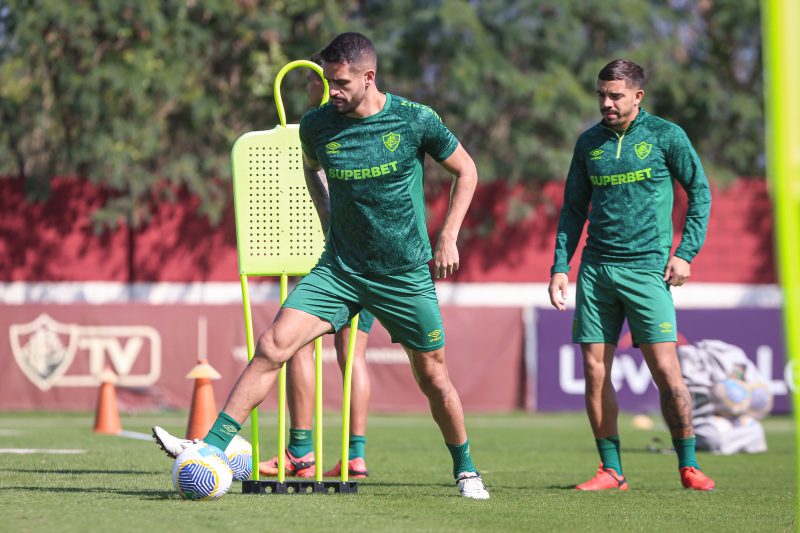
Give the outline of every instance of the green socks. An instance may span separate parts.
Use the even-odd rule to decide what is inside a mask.
[[[609,437],[596,439],[597,447],[604,467],[614,469],[619,475],[623,475],[621,466],[620,445],[619,435],[614,435]],[[693,435],[692,437],[681,439],[673,439],[673,445],[677,453],[679,464],[679,468],[690,467],[699,468],[695,454],[696,440]]]
[[[367,440],[365,436],[357,435],[351,435],[349,438],[349,452],[348,459],[352,460],[358,457],[365,458],[365,445]]]
[[[223,411],[221,411],[209,432],[202,440],[208,444],[215,446],[224,452],[231,441],[236,435],[241,428],[240,424]]]
[[[453,463],[453,473],[454,479],[459,473],[466,472],[478,472],[472,461],[469,446],[469,440],[460,445],[452,445],[445,443],[452,457]]]
[[[313,430],[293,429],[290,429],[290,439],[288,449],[293,456],[300,458],[313,451]],[[365,458],[365,445],[367,440],[365,436],[355,435],[351,435],[349,439],[349,459],[351,460],[357,457]]]
[[[601,438],[595,439],[597,448],[604,468],[610,468],[616,471],[620,476],[624,475],[622,473],[620,449],[620,440],[618,435],[613,435],[606,438]]]
[[[696,448],[696,439],[694,435],[690,437],[681,439],[673,439],[672,441],[678,457],[679,464],[679,468],[692,467],[699,469],[695,454]]]
[[[292,428],[290,431],[290,438],[288,446],[289,452],[295,457],[300,458],[313,451],[313,430],[296,429]],[[357,457],[365,457],[365,451],[366,437],[358,435],[351,435],[349,439],[349,459],[351,460]]]
[[[297,458],[301,458],[313,450],[313,431],[309,429],[296,429],[290,428],[290,439],[288,449],[291,454]]]

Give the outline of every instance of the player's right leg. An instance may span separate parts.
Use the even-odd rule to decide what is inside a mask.
[[[615,391],[611,379],[611,370],[615,346],[607,343],[581,343],[585,381],[585,405],[600,457],[600,465],[594,477],[576,486],[577,490],[588,491],[613,489],[628,490],[628,485],[622,473],[617,422],[619,409]]]
[[[284,307],[280,311],[272,325],[259,337],[253,358],[241,374],[230,393],[223,409],[209,432],[202,440],[224,451],[253,409],[263,401],[277,378],[280,366],[294,355],[300,348],[319,336],[330,331],[331,327],[330,323],[306,312]],[[167,433],[159,428],[162,438],[167,439]]]
[[[600,465],[594,477],[576,486],[577,490],[588,491],[614,489],[627,490],[628,486],[622,471],[617,420],[619,410],[615,391],[611,381],[611,371],[615,347],[624,319],[622,308],[614,293],[607,267],[601,265],[581,264],[576,293],[576,307],[572,333],[573,341],[581,344],[585,382],[585,402],[587,413],[600,457]]]
[[[286,456],[285,467],[286,475],[308,478],[315,476],[315,460],[313,448],[313,419],[315,386],[314,343],[312,342],[300,349],[287,363],[287,402],[290,418],[290,436],[287,448],[284,452]],[[267,461],[262,461],[259,465],[259,472],[266,476],[278,476],[278,455]]]

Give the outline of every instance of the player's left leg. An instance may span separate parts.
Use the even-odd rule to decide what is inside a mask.
[[[477,499],[488,499],[489,495],[472,460],[464,420],[462,405],[458,394],[450,379],[446,368],[444,347],[431,351],[424,352],[404,346],[409,358],[414,376],[421,390],[427,397],[432,415],[442,434],[453,461],[453,473],[462,496]]]
[[[682,482],[685,487],[697,490],[714,490],[715,483],[701,471],[696,459],[696,439],[693,432],[691,413],[692,407],[691,396],[684,381],[677,356],[675,342],[662,342],[649,344],[641,344],[640,347],[659,391],[662,414],[671,433],[672,439],[678,458]]]
[[[676,349],[677,331],[675,310],[669,287],[663,280],[663,272],[620,268],[615,270],[615,280],[620,288],[620,297],[623,301],[634,344],[639,345],[659,391],[663,416],[671,434],[678,457],[683,487],[699,490],[713,490],[714,482],[700,470],[696,460],[695,451],[696,442],[692,425],[692,399],[682,375]]]
[[[414,376],[421,390],[427,397],[433,417],[438,425],[453,459],[453,472],[461,495],[468,498],[487,499],[489,495],[472,461],[465,425],[461,401],[449,377],[445,361],[445,336],[437,296],[427,263],[411,271],[389,275],[371,276],[368,281],[368,289],[360,303],[375,316],[388,331],[393,341],[402,345],[409,357]]]

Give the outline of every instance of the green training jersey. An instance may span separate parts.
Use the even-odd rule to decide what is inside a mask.
[[[589,222],[582,261],[595,264],[617,264],[632,268],[664,270],[668,260],[672,243],[673,178],[686,190],[688,198],[688,209],[681,241],[675,252],[676,256],[691,262],[704,242],[711,205],[710,189],[701,162],[684,131],[679,126],[641,110],[625,132],[617,132],[607,127],[601,122],[581,134],[576,143],[565,187],[564,200],[557,232],[553,267],[550,273],[567,272],[587,217]]]
[[[433,109],[387,93],[384,108],[379,112],[366,118],[354,118],[338,113],[329,103],[304,114],[300,124],[300,137],[304,154],[320,163],[327,176],[330,201],[330,219],[326,249],[346,271],[358,273],[394,273],[408,271],[428,262],[432,256],[426,225],[423,188],[423,163],[426,152],[439,163],[455,152],[458,142]]]

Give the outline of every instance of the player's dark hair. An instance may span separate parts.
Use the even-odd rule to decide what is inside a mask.
[[[349,64],[351,65],[359,63],[366,58],[377,65],[377,55],[373,44],[367,37],[359,33],[353,32],[347,32],[339,35],[326,47],[320,52],[322,60],[329,63]]]
[[[318,53],[316,53],[310,57],[310,61],[318,65],[321,65],[322,61],[321,55],[318,51]]]
[[[624,80],[629,87],[644,88],[646,79],[642,67],[631,61],[620,59],[615,59],[603,67],[598,75],[598,79],[604,81]]]

